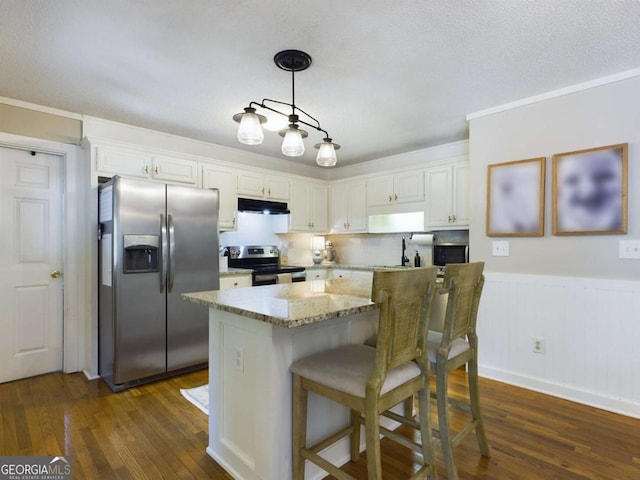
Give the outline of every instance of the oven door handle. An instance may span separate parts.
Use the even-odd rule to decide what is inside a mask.
[[[254,282],[267,282],[271,281],[276,284],[276,278],[277,278],[275,274],[255,274],[254,277]]]

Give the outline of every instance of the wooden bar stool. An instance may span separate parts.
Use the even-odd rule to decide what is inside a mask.
[[[490,451],[481,414],[478,381],[478,340],[476,332],[476,323],[479,304],[484,281],[483,271],[484,265],[483,261],[467,264],[448,264],[445,268],[443,287],[448,289],[449,295],[447,303],[443,332],[428,331],[428,356],[432,372],[436,377],[436,390],[439,430],[436,435],[440,440],[449,480],[459,479],[453,456],[453,448],[458,445],[467,434],[475,430],[480,451],[483,456],[490,457]],[[451,431],[449,423],[449,404],[452,400],[448,396],[448,373],[466,364],[467,370],[470,402],[467,406],[471,412],[471,419],[457,434]]]
[[[372,294],[372,300],[380,304],[377,343],[376,348],[364,345],[350,345],[319,353],[296,361],[291,367],[293,378],[293,480],[304,480],[305,459],[309,460],[340,480],[355,479],[318,455],[320,451],[347,436],[351,436],[351,460],[359,460],[360,434],[361,423],[365,424],[368,479],[382,480],[379,437],[381,433],[412,448],[417,448],[423,455],[423,465],[411,479],[437,478],[429,415],[420,415],[421,446],[380,426],[380,414],[417,393],[421,411],[429,413],[429,362],[426,355],[426,344],[429,314],[435,290],[436,267],[427,267],[408,270],[374,271]],[[306,447],[307,401],[309,391],[351,408],[351,422],[349,426],[310,447]]]

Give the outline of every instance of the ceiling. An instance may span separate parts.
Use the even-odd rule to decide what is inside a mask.
[[[291,74],[276,67],[272,56],[282,49],[299,49],[308,52],[314,61],[308,70],[296,74],[296,104],[317,118],[342,149],[338,151],[338,167],[464,139],[468,137],[467,114],[567,86],[640,67],[640,0],[358,0],[298,1],[198,0],[0,0],[0,96],[148,128],[281,158],[279,135],[266,131],[264,144],[252,148],[236,142],[237,124],[230,118],[251,102],[267,98],[291,102]],[[290,161],[315,165],[315,145],[324,136],[309,129],[306,154]]]

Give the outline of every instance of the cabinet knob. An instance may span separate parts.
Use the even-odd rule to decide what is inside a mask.
[[[156,166],[155,165],[154,170],[155,175],[158,175],[159,173],[159,168],[160,167]]]
[[[455,223],[456,223],[457,219],[456,221],[456,217],[454,214],[452,217],[452,222]]]
[[[394,194],[394,200],[397,201],[398,197],[397,198],[397,194]]]
[[[268,191],[268,195],[270,198],[271,194],[271,190],[269,187]]]
[[[147,165],[146,164],[144,170],[145,174],[149,174],[149,166]]]
[[[265,192],[264,186],[261,190],[262,196],[263,194],[264,196]]]
[[[389,196],[388,199],[389,197],[389,202],[392,202],[392,197],[390,194]]]

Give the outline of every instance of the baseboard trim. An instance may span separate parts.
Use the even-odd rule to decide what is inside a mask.
[[[517,373],[485,366],[479,365],[479,375],[483,377],[531,390],[615,413],[631,417],[640,419],[640,404],[633,403],[613,398],[606,397],[590,392],[576,389],[546,381],[538,378],[522,375]]]

